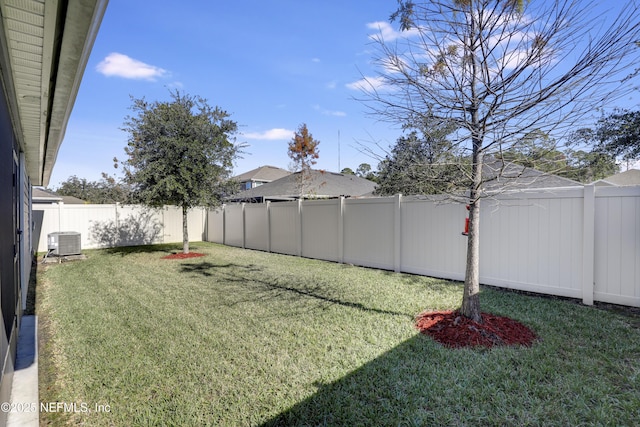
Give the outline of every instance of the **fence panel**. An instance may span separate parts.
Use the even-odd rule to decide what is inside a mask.
[[[507,193],[481,201],[481,228],[480,283],[515,289],[583,299],[584,304],[591,304],[594,300],[640,307],[640,187],[614,188],[587,186],[583,188],[540,189]],[[348,199],[343,201],[317,201],[274,203],[268,208],[268,233],[271,252],[296,255],[457,280],[464,279],[467,238],[461,235],[467,213],[464,205],[420,199],[397,198]],[[244,232],[257,233],[264,238],[264,229],[257,227],[252,231],[243,229],[242,212],[239,207],[227,206],[225,216],[226,232],[233,228],[241,242]]]
[[[76,231],[74,230],[62,230],[60,226],[60,209],[57,204],[43,204],[41,205],[33,205],[32,207],[33,223],[34,231],[32,237],[33,250],[36,252],[46,252],[48,247],[47,237],[49,233],[63,231]]]
[[[224,226],[224,237],[225,239],[224,244],[237,247],[243,247],[244,243],[244,205],[240,204],[235,205],[230,205],[226,206]]]
[[[162,239],[166,242],[177,242],[182,241],[182,230],[183,226],[182,221],[182,212],[181,208],[173,206],[165,206],[160,212],[161,221],[164,227]]]
[[[464,205],[453,203],[440,203],[429,200],[408,200],[401,203],[401,270],[408,273],[427,275],[456,280],[460,280],[464,278],[467,238],[462,235],[464,228],[464,221],[467,212]]]
[[[213,210],[209,210],[207,213],[207,235],[205,240],[216,243],[223,244],[224,242],[224,206],[220,208]]]
[[[162,209],[150,209],[142,206],[110,204],[100,205],[75,205],[61,203],[49,205],[35,203],[32,207],[34,222],[34,251],[47,252],[47,237],[49,233],[63,231],[73,231],[81,233],[81,248],[86,249],[159,243],[173,243],[182,241],[182,209],[177,207],[169,207]],[[188,228],[191,241],[204,240],[206,218],[204,209],[191,209],[188,214]]]
[[[112,204],[106,205],[83,205],[61,204],[60,209],[61,220],[60,223],[61,231],[75,231],[81,233],[81,248],[94,248],[111,246],[108,244],[102,245],[93,238],[94,223],[103,223],[115,221],[116,209],[116,205]]]
[[[245,222],[245,248],[267,251],[269,250],[269,238],[268,233],[269,229],[268,218],[268,204],[246,204],[244,208]]]
[[[344,203],[344,215],[343,219],[344,227],[344,262],[352,264],[391,270],[395,270],[395,220],[396,198],[372,198],[370,199],[347,199]]]
[[[334,200],[312,201],[302,202],[302,256],[317,259],[340,262],[340,235],[342,231],[340,226],[341,206],[341,199],[332,199]]]
[[[596,213],[595,236],[594,279],[595,283],[594,298],[599,301],[620,304],[640,306],[640,187],[628,187],[616,188],[600,187],[596,189],[595,207]]]
[[[531,193],[521,192],[483,201],[481,211],[481,246],[480,275],[482,283],[522,290],[549,293],[556,295],[580,298],[582,294],[582,259],[583,237],[583,189],[572,190],[553,193]]]
[[[78,213],[83,212],[81,216],[89,218],[88,233],[89,245],[82,248],[96,248],[139,245],[158,243],[163,242],[161,214],[158,210],[154,210],[135,205],[117,205],[78,205]],[[73,209],[64,208],[72,213]]]
[[[271,215],[270,216],[270,224],[271,230],[270,234],[271,240],[271,251],[284,254],[295,255],[301,255],[301,252],[299,206],[298,202],[279,202],[270,204]]]

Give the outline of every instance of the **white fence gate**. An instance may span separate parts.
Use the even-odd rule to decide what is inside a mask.
[[[640,187],[604,187],[586,186],[578,188],[531,190],[503,194],[481,202],[481,242],[480,279],[483,284],[581,299],[587,304],[599,301],[640,307]],[[344,199],[256,204],[233,204],[207,214],[207,240],[234,246],[457,280],[464,279],[467,238],[461,235],[467,212],[464,205],[439,201],[397,196],[388,198]]]

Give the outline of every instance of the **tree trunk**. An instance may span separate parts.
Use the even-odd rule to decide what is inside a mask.
[[[482,322],[479,293],[479,258],[480,252],[479,248],[480,236],[479,230],[480,218],[480,199],[471,201],[469,211],[469,222],[466,269],[462,305],[460,310],[461,314],[481,324]]]
[[[465,316],[481,324],[482,322],[479,293],[480,291],[479,281],[480,235],[480,197],[482,174],[482,164],[483,162],[481,153],[474,153],[473,159],[472,174],[473,184],[470,191],[469,218],[467,256],[463,298],[460,313]]]
[[[469,216],[469,223],[466,267],[463,299],[460,311],[462,315],[482,324],[479,293],[479,286],[480,228],[480,199],[482,188],[483,159],[484,155],[482,150],[485,130],[479,116],[479,107],[482,103],[478,97],[477,86],[482,74],[478,62],[476,52],[479,42],[479,34],[475,28],[476,20],[471,18],[471,25],[469,43],[470,68],[471,84],[470,82],[471,96],[469,110],[470,115],[472,151],[472,171],[470,191]]]
[[[189,246],[188,227],[188,223],[187,218],[188,210],[187,206],[183,205],[182,209],[183,217],[183,253],[188,255],[189,251]]]

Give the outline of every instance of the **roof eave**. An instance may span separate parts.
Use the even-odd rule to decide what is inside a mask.
[[[0,0],[2,47],[3,82],[18,143],[25,154],[26,169],[33,185],[47,185],[49,181],[87,62],[109,0],[53,0],[44,2],[32,0]],[[27,37],[36,44],[25,43],[23,37]],[[25,46],[30,47],[30,51],[25,50]]]
[[[57,76],[51,104],[50,125],[46,137],[44,159],[41,167],[42,171],[42,185],[48,185],[57,156],[64,137],[65,130],[72,111],[89,56],[97,35],[98,30],[109,0],[87,0],[85,1],[73,1],[69,3],[64,24],[64,31],[57,70]],[[70,33],[66,29],[71,27]]]

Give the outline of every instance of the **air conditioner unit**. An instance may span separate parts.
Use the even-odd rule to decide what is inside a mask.
[[[77,232],[56,232],[48,234],[48,248],[49,254],[61,256],[76,255],[81,253],[81,234]]]

